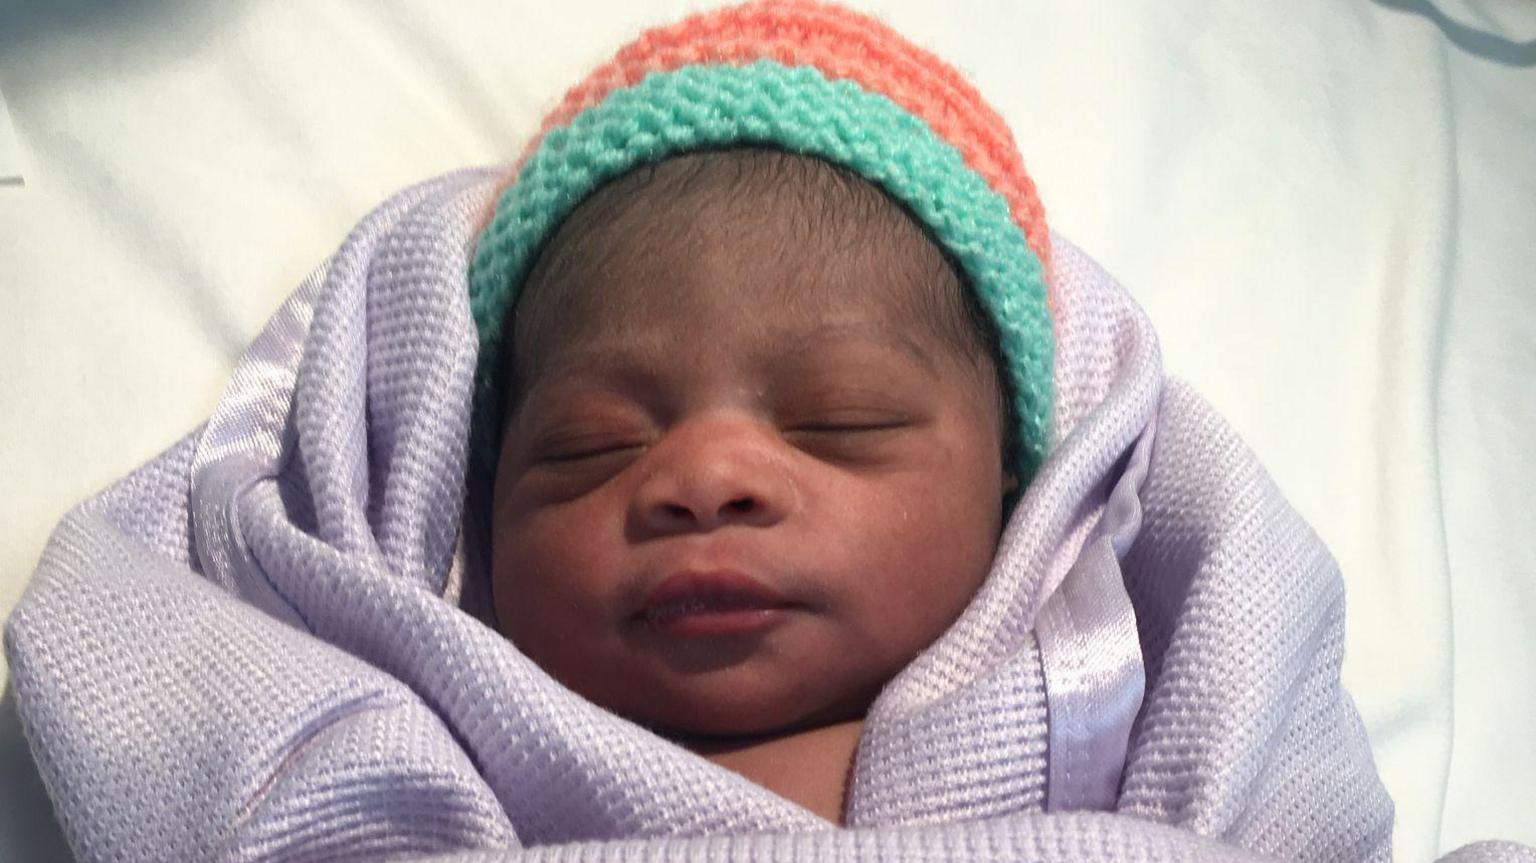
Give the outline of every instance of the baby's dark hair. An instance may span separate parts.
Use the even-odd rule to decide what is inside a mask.
[[[890,286],[905,316],[927,328],[969,363],[997,398],[1004,464],[1014,464],[1015,419],[1010,385],[1002,373],[997,328],[966,282],[963,273],[921,222],[908,214],[904,206],[858,174],[822,159],[766,148],[733,148],[692,153],[636,168],[603,186],[577,206],[540,251],[502,330],[508,336],[500,363],[507,416],[517,411],[537,359],[529,355],[530,336],[581,313],[583,299],[554,286],[599,277],[617,265],[622,243],[684,240],[698,218],[684,218],[708,204],[775,203],[796,216],[778,238],[779,254],[804,258],[810,255],[916,255],[911,284]],[[729,243],[736,239],[729,231],[742,229],[726,221],[711,225],[711,241]],[[585,297],[585,302],[613,302],[611,297]]]

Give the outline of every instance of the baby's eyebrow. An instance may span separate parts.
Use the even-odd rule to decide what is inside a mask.
[[[788,348],[798,355],[815,349],[819,344],[858,341],[879,346],[906,356],[914,361],[931,376],[938,377],[938,369],[932,353],[908,334],[885,322],[853,321],[829,321],[821,324],[809,331],[795,335],[786,334],[784,341]]]
[[[615,387],[634,392],[653,391],[665,376],[661,363],[673,344],[662,338],[648,340],[636,334],[627,334],[620,343],[567,348],[535,367],[525,399],[543,390],[586,386]],[[754,362],[772,364],[787,356],[801,362],[812,362],[828,348],[852,343],[872,346],[910,360],[923,374],[937,381],[941,377],[934,355],[928,348],[895,326],[881,321],[824,321],[809,329],[794,327],[768,327],[758,345]]]
[[[530,393],[548,383],[600,382],[639,386],[652,385],[655,373],[648,362],[636,362],[665,343],[660,340],[648,346],[631,339],[618,346],[590,347],[585,346],[561,351],[555,357],[546,359],[535,367]]]

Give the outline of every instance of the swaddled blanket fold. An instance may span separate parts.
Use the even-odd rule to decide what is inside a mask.
[[[72,847],[81,859],[314,859],[480,851],[516,855],[554,844],[583,859],[1090,859],[1387,858],[1393,817],[1355,710],[1339,685],[1344,590],[1332,559],[1228,427],[1187,386],[1163,376],[1151,327],[1129,296],[1085,256],[1056,236],[1056,445],[1012,515],[987,582],[957,623],[888,686],[871,710],[848,789],[845,830],[583,699],[551,679],[485,623],[474,497],[464,506],[476,336],[464,290],[468,255],[500,174],[470,170],[406,190],[372,213],[280,309],[243,358],[211,419],[165,453],[70,513],[56,531],[5,635],[24,727]]]

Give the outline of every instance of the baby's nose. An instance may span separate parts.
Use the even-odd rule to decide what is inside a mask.
[[[773,430],[748,421],[705,423],[673,430],[650,454],[651,469],[635,494],[630,518],[643,533],[657,535],[685,532],[704,532],[730,525],[766,527],[778,523],[792,511],[797,494]]]

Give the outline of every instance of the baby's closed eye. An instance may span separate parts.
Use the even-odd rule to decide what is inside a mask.
[[[618,433],[601,429],[553,436],[534,446],[534,461],[541,463],[573,462],[623,454],[642,449],[648,444],[648,440],[634,433]]]
[[[916,425],[911,420],[842,420],[804,424],[785,429],[782,433],[786,441],[795,448],[817,459],[838,463],[854,463],[879,459],[902,437],[913,430]]]
[[[568,398],[538,405],[538,413],[527,416],[524,439],[528,441],[522,460],[532,468],[575,469],[589,470],[594,464],[609,465],[627,463],[657,439],[659,432],[651,417],[637,405],[618,399]]]

